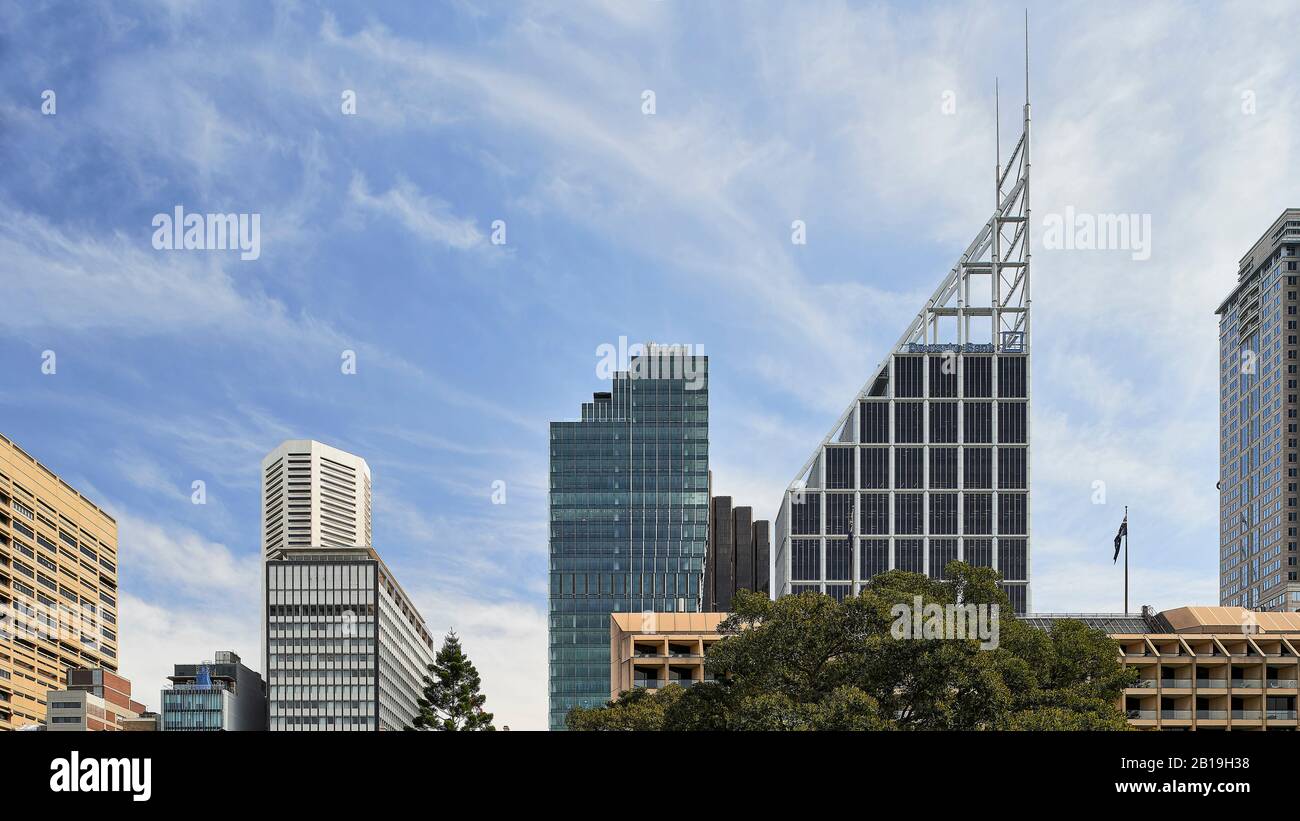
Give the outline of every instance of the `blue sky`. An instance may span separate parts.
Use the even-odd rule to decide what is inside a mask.
[[[546,422],[576,417],[580,402],[598,388],[596,347],[620,338],[701,344],[710,358],[714,487],[771,517],[786,485],[988,215],[992,194],[993,76],[1003,77],[1003,138],[1015,130],[1021,91],[1020,4],[739,3],[668,0],[379,4],[138,2],[0,5],[0,429],[120,519],[124,669],[150,699],[170,666],[228,648],[256,656],[259,458],[285,438],[316,438],[366,457],[375,476],[375,542],[438,633],[455,626],[483,674],[489,707],[516,730],[545,726]],[[1216,305],[1232,288],[1238,259],[1286,205],[1296,205],[1297,63],[1283,32],[1296,4],[1032,3],[1035,235],[1045,215],[1065,212],[1150,214],[1152,258],[1136,262],[1127,251],[1034,250],[1033,606],[1042,612],[1119,609],[1122,578],[1110,563],[1108,545],[1126,504],[1132,508],[1134,602],[1164,607],[1216,601]],[[154,250],[151,219],[180,205],[193,212],[260,213],[261,257],[243,262],[237,252]],[[793,219],[808,224],[808,245],[790,244]],[[341,373],[342,351],[357,352],[357,374]],[[207,505],[191,504],[193,481],[207,483]],[[506,222],[505,245],[490,242],[493,220]],[[490,503],[495,480],[506,482],[507,504]],[[356,92],[356,115],[341,113],[343,91]],[[40,112],[45,89],[56,92],[56,114]],[[45,350],[57,353],[57,373],[40,371]],[[1106,505],[1093,504],[1093,482],[1106,482]],[[655,113],[642,113],[643,91],[655,92]]]

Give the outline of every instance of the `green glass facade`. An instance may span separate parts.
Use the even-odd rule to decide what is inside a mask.
[[[662,355],[653,353],[632,358],[628,370],[613,374],[611,392],[594,394],[593,401],[582,405],[581,421],[551,423],[550,469],[549,724],[552,730],[564,729],[566,716],[571,707],[602,705],[610,696],[610,613],[615,612],[699,612],[707,541],[709,493],[707,356]]]

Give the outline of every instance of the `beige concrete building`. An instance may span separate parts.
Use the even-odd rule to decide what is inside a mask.
[[[1116,615],[1083,614],[1035,615],[1026,620],[1048,630],[1055,619],[1076,618],[1106,631],[1119,645],[1123,663],[1140,671],[1138,681],[1124,692],[1121,705],[1134,727],[1171,730],[1296,730],[1297,726],[1297,683],[1300,678],[1300,612],[1256,612],[1237,607],[1200,607],[1192,606],[1156,613],[1145,607],[1142,614]]]
[[[613,613],[610,620],[611,699],[632,688],[659,689],[671,682],[687,687],[706,679],[704,660],[707,649],[720,638],[716,626],[730,614],[703,612],[699,613]]]
[[[119,653],[117,524],[113,518],[9,439],[0,434],[0,731],[45,724],[47,693],[66,688],[68,668],[101,668],[112,673],[118,669]]]

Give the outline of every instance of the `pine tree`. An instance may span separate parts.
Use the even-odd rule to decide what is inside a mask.
[[[428,666],[429,675],[424,676],[423,696],[418,701],[420,711],[409,730],[460,731],[494,731],[493,714],[482,711],[486,696],[479,693],[480,677],[472,663],[464,653],[454,629],[447,634],[434,662]]]

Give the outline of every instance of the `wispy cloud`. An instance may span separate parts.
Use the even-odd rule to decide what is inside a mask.
[[[351,201],[364,210],[384,215],[397,221],[422,240],[463,250],[481,245],[485,239],[473,220],[455,216],[448,203],[422,193],[408,180],[399,178],[391,189],[379,194],[371,194],[364,175],[357,173],[353,177],[349,190]]]

